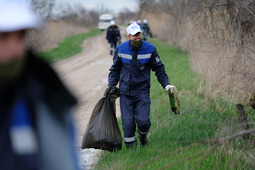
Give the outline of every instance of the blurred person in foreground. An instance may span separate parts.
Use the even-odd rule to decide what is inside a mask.
[[[38,28],[40,20],[33,11],[30,2],[25,0],[1,0],[0,3],[0,154],[0,169],[5,170],[76,170],[78,169],[74,146],[74,132],[71,114],[71,108],[76,104],[76,100],[65,87],[53,69],[46,62],[41,59],[27,47],[25,39],[28,31],[32,28]]]
[[[119,29],[117,25],[116,25],[114,20],[112,20],[111,22],[110,20],[110,25],[107,30],[107,33],[106,38],[110,44],[110,55],[114,55],[113,54],[117,46],[118,41],[119,42],[121,43],[121,37]]]
[[[150,128],[151,124],[149,116],[150,114],[150,107],[151,103],[150,96],[150,74],[151,70],[155,72],[158,80],[162,86],[164,88],[168,91],[173,91],[176,86],[170,85],[168,77],[165,71],[165,67],[161,61],[156,49],[153,45],[148,42],[142,40],[142,32],[139,25],[135,24],[132,24],[127,27],[127,36],[129,40],[119,45],[116,50],[113,60],[113,65],[111,66],[108,81],[109,81],[108,88],[112,86],[116,86],[119,81],[120,93],[120,101],[121,115],[124,134],[124,141],[127,148],[132,148],[137,146],[137,142],[135,138],[136,124],[138,127],[138,134],[141,146],[145,146],[148,145],[147,134]]]

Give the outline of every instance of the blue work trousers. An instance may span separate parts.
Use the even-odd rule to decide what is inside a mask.
[[[149,94],[145,94],[141,95],[132,96],[124,95],[120,95],[120,103],[121,113],[122,123],[124,134],[124,141],[127,142],[131,142],[135,141],[135,137],[136,125],[137,124],[138,129],[139,133],[143,134],[147,134],[151,125],[150,118],[149,119],[150,111],[150,106],[151,102]]]
[[[116,48],[116,44],[118,44],[112,40],[110,42],[110,53],[112,54]]]

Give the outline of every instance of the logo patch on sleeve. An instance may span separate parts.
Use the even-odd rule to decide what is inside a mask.
[[[156,62],[160,62],[160,58],[158,57],[154,58],[156,59]]]

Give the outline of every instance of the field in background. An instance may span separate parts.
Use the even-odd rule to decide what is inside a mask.
[[[45,46],[43,45],[42,51],[46,51],[57,46],[57,43],[63,41],[65,37],[67,37],[82,33],[89,31],[89,29],[85,27],[79,25],[75,25],[70,23],[67,23],[63,21],[60,21],[56,22],[49,22],[47,23],[44,31],[43,31],[45,43]]]
[[[221,96],[234,102],[242,102],[244,105],[248,103],[251,96],[255,89],[254,82],[255,84],[255,61],[254,55],[255,51],[254,45],[255,41],[254,34],[255,36],[254,12],[255,6],[253,1],[246,1],[242,0],[238,1],[230,0],[225,2],[217,0],[211,3],[208,1],[181,1],[175,0],[171,3],[161,0],[160,3],[146,3],[141,11],[141,18],[147,18],[155,35],[161,40],[176,44],[184,50],[189,52],[193,68],[200,73],[203,77],[201,85],[198,89],[198,93],[207,96],[212,96],[216,98]]]
[[[30,42],[32,42],[30,45],[38,51],[47,51],[53,48],[56,48],[59,42],[63,41],[66,37],[72,36],[77,34],[84,33],[89,31],[89,29],[80,25],[74,24],[69,23],[64,21],[47,21],[43,26],[39,32],[32,30],[29,36],[28,44]]]
[[[40,55],[48,61],[52,63],[58,61],[74,56],[74,55],[79,53],[82,51],[82,47],[81,46],[84,40],[91,37],[95,36],[101,33],[103,33],[98,29],[93,29],[85,33],[79,34],[77,34],[73,36],[69,36],[67,37],[62,41],[58,43],[57,47],[50,49],[51,50],[41,52]]]
[[[70,22],[62,21],[49,21],[44,24],[44,27],[39,30],[30,30],[27,40],[28,46],[32,47],[35,50],[39,52],[41,56],[51,63],[62,60],[75,55],[82,51],[82,47],[81,46],[84,40],[90,37],[95,36],[103,32],[97,29],[89,29],[80,25],[76,24],[71,24]]]
[[[224,138],[240,130],[240,126],[236,117],[235,105],[229,103],[223,99],[215,100],[212,98],[205,98],[197,93],[197,88],[199,87],[201,76],[190,68],[190,61],[187,53],[184,53],[175,46],[153,40],[152,42],[157,48],[159,55],[165,65],[171,83],[177,86],[179,92],[179,96],[181,104],[181,116],[175,115],[170,110],[169,100],[167,94],[160,85],[154,75],[152,75],[151,88],[151,98],[152,102],[151,109],[151,118],[152,126],[149,135],[149,146],[142,148],[139,146],[135,149],[126,149],[123,143],[123,149],[112,153],[106,152],[102,155],[96,169],[174,169],[172,170],[181,169],[254,169],[255,165],[253,159],[254,156],[253,147],[247,143],[252,143],[253,137],[246,143],[242,140],[242,136],[234,139],[226,140]],[[255,121],[254,111],[249,108],[245,108],[248,113],[248,121]],[[120,120],[118,125],[122,126]]]

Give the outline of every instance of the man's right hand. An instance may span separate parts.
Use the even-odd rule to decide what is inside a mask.
[[[118,87],[114,86],[109,86],[105,91],[105,95],[109,94],[111,97],[116,98],[120,96],[120,91]]]

